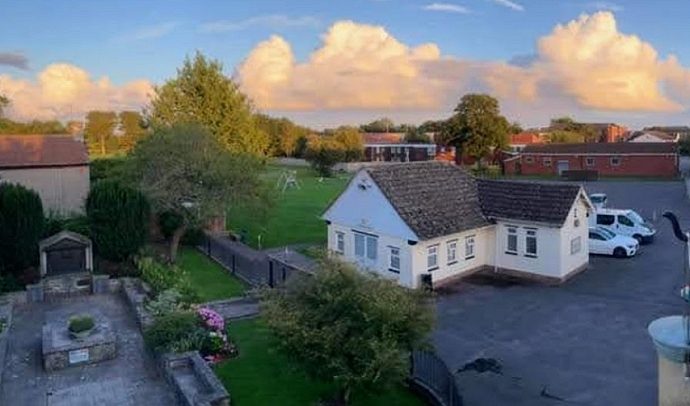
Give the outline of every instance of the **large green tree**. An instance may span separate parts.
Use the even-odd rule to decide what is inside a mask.
[[[563,117],[559,117],[551,120],[551,125],[550,132],[556,132],[560,131],[563,132],[579,134],[581,138],[580,140],[572,141],[563,141],[566,142],[597,142],[597,135],[595,129],[591,126],[584,123],[576,122],[573,118],[566,116]],[[573,138],[572,134],[568,138]]]
[[[572,131],[566,130],[554,130],[547,133],[546,140],[551,143],[579,143],[584,142],[584,136],[580,133]]]
[[[347,162],[352,162],[361,160],[363,158],[364,150],[362,135],[357,128],[349,126],[341,126],[334,131],[332,136],[335,141],[341,145],[344,152],[343,159]]]
[[[235,153],[247,153],[254,156],[263,156],[267,153],[269,146],[268,134],[258,128],[249,100],[240,90],[237,84],[223,73],[223,65],[218,61],[210,60],[197,52],[194,58],[185,60],[176,77],[155,88],[148,119],[153,126],[169,126],[175,124],[197,124],[204,127],[229,151]]]
[[[36,192],[18,184],[5,183],[0,183],[0,276],[10,274],[17,276],[28,267],[37,265],[39,260],[38,251],[38,243],[43,234],[44,226],[44,214],[41,199]]]
[[[256,114],[256,121],[259,129],[267,134],[270,140],[270,153],[274,156],[292,156],[296,153],[298,146],[299,139],[306,137],[311,132],[308,128],[300,126],[285,117],[277,118],[271,117],[265,114]]]
[[[103,156],[111,152],[115,152],[117,148],[117,141],[113,133],[117,126],[117,114],[113,111],[91,111],[87,113],[84,131],[86,141],[90,154]]]
[[[166,212],[181,219],[179,226],[172,235],[168,259],[175,261],[180,240],[189,228],[203,228],[213,219],[223,215],[231,204],[253,202],[253,210],[260,210],[263,200],[259,199],[263,196],[258,177],[259,162],[248,154],[233,154],[227,151],[219,139],[211,135],[204,127],[196,125],[178,125],[170,127],[157,127],[152,134],[139,142],[129,155],[129,178],[148,198],[157,213]]]
[[[2,94],[0,94],[0,117],[1,119],[4,115],[4,110],[9,106],[10,102],[9,98]]]
[[[390,118],[384,117],[360,126],[360,130],[364,132],[381,133],[396,132],[398,129],[393,121]]]
[[[147,134],[147,130],[144,126],[144,121],[141,113],[134,111],[121,111],[118,116],[120,129],[121,129],[121,134],[119,138],[119,149],[123,151],[130,151],[134,146],[141,139]]]
[[[311,376],[336,384],[340,402],[348,403],[352,394],[387,390],[393,384],[400,382],[407,376],[410,352],[425,345],[434,323],[433,307],[421,290],[412,290],[401,287],[394,282],[374,275],[362,273],[351,265],[338,260],[324,258],[320,263],[313,276],[293,279],[287,285],[286,289],[266,291],[262,301],[264,313],[279,349],[303,365]]]
[[[412,143],[431,143],[431,139],[426,133],[422,131],[420,127],[410,126],[405,134],[404,138],[405,142]]]
[[[312,168],[322,176],[329,177],[333,175],[333,168],[337,163],[345,161],[346,151],[342,143],[338,142],[331,136],[324,136],[312,135],[307,138],[306,147],[304,155],[306,160],[310,162]]]
[[[460,102],[454,110],[455,114],[449,119],[445,128],[446,132],[444,137],[447,143],[456,147],[457,151],[464,153],[478,160],[482,158],[494,148],[504,148],[508,143],[507,137],[510,124],[506,118],[501,114],[498,99],[486,94],[466,94],[461,98]]]

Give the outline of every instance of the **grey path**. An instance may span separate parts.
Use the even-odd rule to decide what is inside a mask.
[[[0,405],[7,406],[133,406],[137,405],[156,406],[173,406],[177,404],[172,392],[164,380],[157,375],[151,360],[144,355],[143,341],[135,323],[123,300],[114,295],[99,295],[74,299],[67,302],[16,305],[14,315],[14,321],[10,338],[8,358],[2,372],[4,376]],[[58,306],[79,312],[97,308],[108,317],[117,335],[118,345],[118,358],[95,365],[71,368],[49,374],[44,372],[41,363],[41,329],[45,312]]]
[[[592,257],[588,270],[560,287],[526,285],[501,288],[465,282],[456,286],[456,292],[439,298],[437,328],[433,337],[439,353],[453,371],[479,356],[499,359],[504,368],[504,375],[461,373],[458,377],[467,406],[599,405],[614,406],[657,405],[657,373],[656,354],[646,330],[647,325],[657,317],[681,313],[683,305],[678,293],[682,285],[682,245],[674,238],[667,221],[657,221],[659,232],[654,243],[643,247],[639,257],[621,260],[607,257]],[[587,185],[588,192],[606,192],[613,207],[634,208],[645,216],[665,210],[675,210],[684,228],[690,228],[690,203],[685,196],[683,182],[598,182]],[[540,396],[543,391],[564,401]]]
[[[228,320],[235,320],[256,317],[259,313],[259,305],[257,300],[252,298],[241,298],[239,299],[222,300],[204,303],[204,306],[209,308],[215,311]]]

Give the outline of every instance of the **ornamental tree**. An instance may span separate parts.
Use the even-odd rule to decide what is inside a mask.
[[[265,291],[262,302],[264,313],[279,349],[303,365],[312,377],[334,383],[338,389],[337,397],[340,402],[348,403],[352,393],[361,390],[369,392],[383,390],[404,379],[408,371],[409,354],[413,350],[427,344],[427,339],[433,327],[433,307],[422,291],[406,289],[389,280],[360,272],[351,265],[335,259],[323,258],[313,276],[297,278],[288,283],[286,289]]]

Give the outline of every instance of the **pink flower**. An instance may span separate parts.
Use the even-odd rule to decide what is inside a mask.
[[[216,312],[212,310],[207,308],[202,307],[197,309],[197,313],[204,322],[207,328],[217,331],[223,331],[225,327],[225,322],[222,316]]]

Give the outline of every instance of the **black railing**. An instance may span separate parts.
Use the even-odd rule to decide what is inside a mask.
[[[426,397],[428,401],[438,406],[462,406],[463,402],[457,384],[455,377],[440,358],[430,351],[413,351],[411,358],[411,363],[410,380],[414,387]]]

